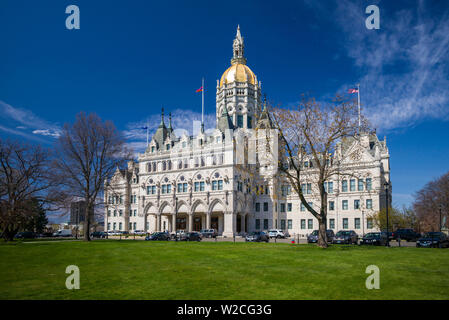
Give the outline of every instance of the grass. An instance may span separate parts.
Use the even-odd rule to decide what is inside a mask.
[[[212,242],[196,243],[173,242],[121,241],[105,240],[91,242],[17,243],[0,245],[0,299],[307,299],[449,299],[449,250],[432,249],[343,246],[333,246],[324,250],[312,245],[296,245],[281,243],[216,243]],[[69,290],[65,288],[65,270],[68,265],[77,265],[80,269],[80,290]],[[380,290],[366,290],[366,266],[376,264],[380,269]]]

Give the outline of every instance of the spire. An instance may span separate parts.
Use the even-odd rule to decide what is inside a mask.
[[[246,64],[246,60],[244,56],[244,40],[242,36],[241,36],[239,24],[237,28],[236,36],[233,42],[233,57],[231,60],[231,64],[235,64],[238,63],[242,64]]]
[[[164,118],[164,109],[162,106],[161,113],[161,122],[159,126],[160,127],[165,127]]]
[[[222,113],[219,119],[218,120],[217,125],[218,129],[224,132],[228,129],[234,129],[234,126],[229,116],[228,111],[226,105],[223,108]]]
[[[168,129],[171,133],[173,130],[172,125],[172,121],[171,112],[169,114],[169,122]]]

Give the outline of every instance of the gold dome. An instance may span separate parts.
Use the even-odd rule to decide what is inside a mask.
[[[255,75],[249,67],[244,64],[239,63],[235,63],[225,71],[222,76],[220,82],[220,88],[224,84],[228,84],[234,82],[247,82],[254,85],[256,84],[256,77]]]

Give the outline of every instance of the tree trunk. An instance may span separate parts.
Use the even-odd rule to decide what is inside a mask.
[[[319,232],[318,241],[317,245],[320,247],[325,248],[329,247],[328,246],[326,229],[326,218],[322,218],[318,219],[319,225],[319,227],[318,234]]]
[[[85,212],[84,231],[84,241],[90,241],[90,226],[91,222],[90,211],[91,206],[90,201],[86,201],[86,205],[85,208],[86,212]]]

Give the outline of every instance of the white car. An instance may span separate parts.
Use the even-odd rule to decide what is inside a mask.
[[[141,235],[146,235],[146,232],[142,230],[134,230],[130,232],[132,233],[130,234]]]
[[[285,238],[286,236],[282,230],[280,229],[270,229],[268,232],[269,237],[272,238]]]
[[[114,230],[112,231],[108,231],[108,236],[118,236],[122,233],[120,231]]]

